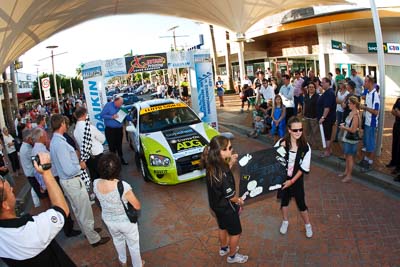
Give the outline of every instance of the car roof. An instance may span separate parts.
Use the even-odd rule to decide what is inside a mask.
[[[143,101],[139,103],[135,103],[135,104],[138,108],[140,110],[144,108],[148,108],[154,106],[158,106],[166,104],[172,104],[183,103],[182,101],[175,99],[155,99],[151,100]]]

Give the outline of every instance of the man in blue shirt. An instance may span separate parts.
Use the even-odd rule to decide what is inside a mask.
[[[64,116],[56,114],[51,117],[51,125],[54,133],[50,145],[50,152],[53,166],[54,166],[59,176],[61,186],[71,205],[73,211],[81,229],[92,246],[93,248],[106,243],[111,239],[108,237],[101,237],[98,233],[102,228],[94,229],[94,217],[86,187],[80,177],[81,169],[87,168],[84,161],[79,162],[77,155],[73,147],[69,145],[63,135],[67,130],[67,128]]]
[[[129,164],[124,160],[122,151],[123,129],[123,122],[118,121],[119,117],[118,113],[123,103],[123,97],[117,97],[112,101],[107,103],[104,107],[100,115],[104,122],[106,127],[105,130],[105,135],[109,146],[109,150],[114,153],[117,152],[123,165]],[[125,118],[130,121],[131,121],[130,115]]]
[[[322,87],[324,91],[322,95],[319,98],[317,102],[317,118],[320,124],[322,124],[326,142],[326,146],[325,151],[320,157],[327,157],[331,155],[330,141],[332,133],[332,128],[335,122],[336,118],[336,99],[335,94],[331,86],[331,80],[326,77],[322,79]]]

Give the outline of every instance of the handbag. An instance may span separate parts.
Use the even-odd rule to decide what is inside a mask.
[[[121,179],[117,184],[118,190],[120,197],[120,199],[125,211],[128,218],[131,223],[137,223],[139,215],[139,211],[137,210],[128,202],[126,206],[125,205],[122,199],[123,191],[123,185]]]
[[[345,136],[346,139],[352,141],[357,141],[361,140],[359,133],[359,130],[356,130],[356,132],[352,133],[348,131],[347,132]],[[349,128],[351,128],[352,122],[353,119],[352,119],[349,125]]]

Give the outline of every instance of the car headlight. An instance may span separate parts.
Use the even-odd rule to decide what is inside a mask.
[[[167,157],[161,155],[151,154],[150,157],[150,165],[153,166],[166,166],[170,165],[170,159]]]

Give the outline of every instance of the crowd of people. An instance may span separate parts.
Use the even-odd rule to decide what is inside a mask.
[[[32,108],[28,117],[24,112],[18,119],[22,138],[22,142],[18,148],[15,141],[6,128],[3,131],[3,149],[7,156],[0,155],[0,199],[0,244],[8,244],[0,249],[0,258],[10,266],[76,266],[54,238],[62,228],[66,237],[71,237],[83,234],[93,248],[109,243],[110,237],[100,235],[102,228],[96,228],[92,207],[94,202],[92,197],[96,196],[102,208],[102,218],[106,224],[116,249],[121,266],[127,266],[126,245],[129,249],[133,266],[141,266],[145,263],[141,259],[137,224],[129,221],[124,208],[128,202],[140,211],[140,203],[128,183],[123,182],[123,193],[119,195],[116,185],[120,178],[121,165],[127,163],[122,156],[122,144],[121,123],[117,120],[119,110],[123,101],[120,96],[107,104],[100,116],[104,119],[106,127],[105,137],[97,128],[90,124],[84,103],[69,98],[64,101],[63,114],[52,113],[48,114],[34,114],[33,109],[44,110],[40,107]],[[21,162],[24,174],[32,189],[33,199],[38,199],[36,215],[18,217],[15,210],[16,200],[12,187],[16,184],[13,178],[8,172],[7,161],[12,162],[12,168],[16,176]],[[103,145],[107,139],[111,151],[105,154]],[[79,229],[74,229],[74,221],[71,216],[70,207]],[[70,131],[70,123],[74,123],[74,132]],[[33,116],[35,124],[30,122]],[[130,120],[128,115],[125,119]]]
[[[329,157],[332,152],[332,142],[338,142],[342,144],[344,157],[346,161],[346,169],[338,175],[343,177],[343,182],[350,182],[355,159],[358,154],[362,159],[357,163],[364,172],[372,169],[376,147],[376,137],[379,119],[379,112],[382,107],[380,102],[379,87],[373,77],[367,75],[364,79],[360,77],[355,69],[351,69],[351,75],[347,78],[338,67],[334,77],[331,72],[327,77],[318,78],[313,70],[308,71],[307,76],[305,70],[295,71],[293,76],[277,72],[275,76],[269,75],[268,80],[262,70],[257,71],[254,81],[247,79],[239,94],[242,101],[241,113],[246,102],[248,111],[253,104],[253,120],[254,130],[247,135],[255,138],[262,133],[270,133],[275,141],[284,136],[288,118],[298,115],[302,118],[304,126],[304,133],[310,145],[315,149],[322,150],[320,157]],[[397,155],[400,154],[399,137],[399,113],[400,103],[398,99],[392,110],[392,114],[395,118],[395,123],[393,127],[393,134],[392,159],[386,166],[393,169],[392,174],[400,174],[399,160]],[[395,181],[400,181],[400,177],[396,176]],[[357,144],[361,144],[361,150]]]

